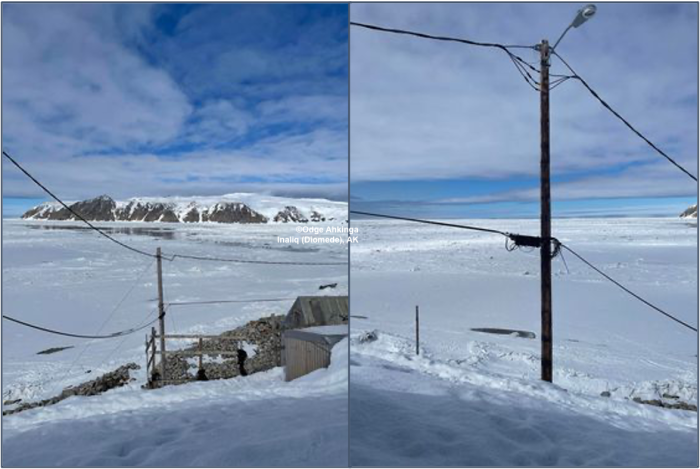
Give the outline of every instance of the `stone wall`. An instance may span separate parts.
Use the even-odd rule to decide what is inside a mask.
[[[255,353],[249,353],[244,365],[248,374],[268,370],[281,365],[281,354],[282,342],[281,337],[283,316],[273,316],[252,321],[243,326],[221,334],[221,339],[208,339],[203,341],[202,350],[208,351],[237,352],[245,343],[255,348]],[[238,357],[234,355],[204,355],[203,368],[207,379],[221,379],[232,378],[240,375]],[[167,354],[166,367],[167,379],[183,380],[196,378],[198,369],[198,357],[184,354],[180,355],[176,352]],[[182,349],[188,351],[198,351],[198,344]]]

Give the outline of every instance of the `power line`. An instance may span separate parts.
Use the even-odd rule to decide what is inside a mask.
[[[103,364],[110,360],[115,353],[120,349],[128,338],[128,336],[124,336],[124,337],[117,345],[100,363],[96,368],[101,368]],[[140,327],[145,321],[157,311],[157,307],[150,311],[150,312],[140,324],[136,327]],[[172,320],[172,314],[171,317]]]
[[[577,79],[589,92],[596,99],[608,110],[631,130],[646,143],[675,166],[691,178],[697,182],[698,181],[697,177],[692,174],[652,142],[633,126],[604,100],[600,96],[562,57],[556,51],[552,51],[553,54],[560,59],[565,66],[570,70],[573,75],[571,78]]]
[[[561,243],[561,247],[565,249],[602,276],[630,295],[663,315],[693,331],[698,332],[698,329],[679,319],[651,303],[635,293],[602,271],[565,244]]]
[[[350,22],[350,25],[376,31],[410,36],[433,40],[449,42],[453,42],[475,46],[494,48],[504,51],[513,62],[516,68],[528,84],[536,90],[539,83],[526,71],[525,66],[538,73],[540,72],[519,56],[508,49],[514,48],[529,49],[536,50],[535,46],[515,45],[509,45],[497,43],[481,42],[460,38],[445,36],[440,36],[402,29],[390,28],[370,24],[355,22]]]
[[[456,224],[419,219],[389,215],[367,212],[353,210],[349,210],[350,214],[355,214],[381,218],[392,219],[412,222],[457,228],[490,233],[499,234],[506,237],[510,237],[511,234],[499,230],[467,225]]]
[[[128,290],[123,296],[96,332],[99,335],[124,302],[130,295],[139,283],[139,282],[154,263],[156,259],[153,259],[141,272]],[[70,372],[73,367],[87,351],[91,347],[91,342],[87,342],[84,347],[69,367],[67,372]]]
[[[14,165],[37,185],[72,214],[101,235],[113,242],[129,250],[145,256],[156,258],[154,254],[151,254],[128,245],[114,238],[91,223],[78,213],[73,210],[40,182],[26,170],[3,149],[2,154],[11,161]]]
[[[134,333],[144,329],[153,324],[158,320],[158,318],[140,327],[136,327],[106,335],[87,335],[64,332],[40,326],[23,321],[17,319],[3,314],[2,318],[21,325],[27,327],[49,333],[69,337],[85,339],[108,339],[115,338]]]
[[[278,302],[294,300],[297,299],[294,297],[290,297],[286,298],[279,298],[257,299],[231,300],[228,299],[224,300],[210,300],[196,301],[174,302],[170,302],[166,304],[169,306],[175,306],[198,305],[218,304],[241,303],[250,303],[273,302]]]
[[[541,244],[541,237],[517,234],[489,228],[458,224],[434,221],[374,213],[350,210],[350,213],[381,218],[392,219],[411,222],[457,228],[502,235],[506,238],[506,249],[510,252],[522,247],[540,248]],[[553,258],[557,256],[559,252],[557,245],[557,241],[554,237],[549,239],[556,244],[552,254]],[[512,246],[508,244],[508,240],[513,242]]]
[[[572,78],[571,76],[561,76],[563,77],[557,79],[550,83],[550,90],[552,90],[559,86],[563,83]]]
[[[515,45],[508,45],[497,43],[481,42],[460,38],[445,36],[440,36],[402,29],[390,28],[370,24],[350,21],[350,25],[377,31],[397,34],[408,35],[427,39],[450,42],[454,42],[477,46],[496,48],[507,51],[510,48],[519,48],[535,50],[535,46]]]
[[[151,267],[155,261],[155,259],[153,259],[139,274],[127,292],[123,296],[106,319],[102,324],[97,332],[98,335],[107,324],[121,306],[130,295],[139,283],[142,278]]]
[[[529,86],[535,90],[535,91],[539,91],[539,84],[529,73],[513,56],[509,54],[511,60],[520,74]]]
[[[403,217],[371,213],[351,210],[350,213],[420,223],[472,230],[500,234],[506,237],[506,250],[511,251],[523,246],[530,247],[539,247],[543,239],[539,237],[520,235],[487,228],[455,224]],[[552,237],[550,241],[554,243],[554,249],[552,257],[556,257],[562,248],[568,251],[591,268],[624,291],[653,309],[676,322],[696,332],[699,331],[697,329],[651,303],[627,288],[603,272],[566,245],[562,243],[556,238]],[[508,238],[514,242],[513,246],[507,245]]]
[[[324,266],[347,265],[347,262],[307,262],[285,261],[271,261],[251,260],[201,256],[178,254],[170,254],[168,260],[172,261],[178,258],[195,260],[236,263],[270,265],[290,265],[313,266]]]

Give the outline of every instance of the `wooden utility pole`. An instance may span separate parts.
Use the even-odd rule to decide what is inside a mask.
[[[420,306],[416,305],[416,311],[415,309],[416,315],[415,314],[416,329],[416,355],[419,355],[419,307]]]
[[[552,348],[552,294],[551,271],[551,212],[550,189],[550,128],[549,105],[549,71],[550,49],[548,41],[544,39],[540,45],[541,65],[540,91],[541,119],[541,244],[540,250],[541,261],[541,379],[552,383],[552,369],[553,365]]]
[[[157,273],[158,295],[159,328],[161,359],[160,365],[161,371],[161,379],[166,380],[166,361],[165,338],[165,323],[164,319],[165,313],[163,298],[162,269],[162,262],[161,249],[159,246],[156,251],[157,263]]]

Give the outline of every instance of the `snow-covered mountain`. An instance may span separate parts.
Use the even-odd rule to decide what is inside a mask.
[[[348,203],[319,199],[295,199],[247,193],[235,193],[213,197],[192,197],[132,198],[126,201],[116,201],[106,195],[69,204],[71,209],[90,221],[129,221],[187,223],[211,222],[222,223],[251,223],[255,224],[272,222],[283,223],[299,223],[333,221],[345,222],[347,218]],[[77,220],[73,214],[56,202],[46,202],[32,208],[22,215],[22,219],[43,220]]]
[[[691,206],[683,212],[680,215],[681,218],[698,218],[698,208],[697,204]]]

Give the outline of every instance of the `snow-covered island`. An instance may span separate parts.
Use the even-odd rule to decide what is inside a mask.
[[[277,223],[319,223],[327,221],[344,222],[347,218],[347,203],[320,199],[289,198],[247,193],[235,193],[212,197],[137,197],[122,201],[116,201],[107,195],[69,203],[70,209],[89,221],[128,221],[182,223],[227,223],[260,224],[272,222]],[[78,217],[57,202],[45,202],[30,209],[22,215],[22,219],[41,220],[74,221]]]

